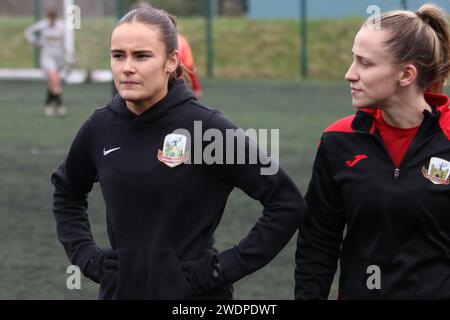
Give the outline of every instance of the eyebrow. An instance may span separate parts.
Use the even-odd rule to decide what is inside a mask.
[[[354,53],[353,49],[351,52],[353,56],[354,54],[354,56],[359,59],[363,59],[368,61],[372,61],[370,58],[359,55]]]
[[[154,52],[151,50],[140,49],[136,50],[132,50],[132,54],[151,54]],[[118,49],[111,49],[110,52],[113,53],[122,53],[126,51],[119,49]]]

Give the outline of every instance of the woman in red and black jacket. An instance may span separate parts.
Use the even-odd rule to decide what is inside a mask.
[[[296,259],[296,299],[327,299],[337,266],[340,259],[339,299],[450,299],[450,120],[449,99],[446,95],[427,92],[427,88],[435,88],[447,78],[450,69],[449,54],[449,28],[444,13],[437,7],[425,4],[415,13],[407,11],[393,11],[383,14],[379,20],[369,19],[356,35],[353,48],[353,62],[345,76],[351,87],[352,103],[357,109],[356,114],[335,122],[323,132],[313,168],[313,173],[306,196],[309,212],[299,231]]]

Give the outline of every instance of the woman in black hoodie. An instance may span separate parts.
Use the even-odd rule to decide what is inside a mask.
[[[174,19],[161,10],[142,8],[131,11],[118,22],[111,36],[111,66],[118,93],[107,106],[96,110],[80,129],[65,160],[52,176],[52,182],[55,187],[53,209],[56,219],[58,236],[71,262],[79,266],[85,276],[100,284],[100,299],[231,299],[233,295],[232,283],[263,266],[276,256],[294,234],[305,209],[303,198],[294,184],[275,160],[268,157],[232,123],[217,112],[199,104],[195,96],[179,78],[183,70],[178,61],[176,24]],[[265,206],[262,215],[248,234],[234,247],[219,253],[214,247],[214,232],[221,219],[228,196],[234,187],[238,187]],[[111,249],[102,249],[97,246],[91,233],[87,213],[87,196],[95,182],[99,182],[106,205],[108,233]],[[238,161],[255,154],[259,155],[257,161]],[[229,133],[234,133],[224,146],[220,143]],[[276,165],[277,170],[270,172],[268,166]]]

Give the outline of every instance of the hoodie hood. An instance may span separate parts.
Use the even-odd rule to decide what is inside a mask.
[[[168,93],[162,99],[142,113],[143,114],[138,115],[129,110],[126,105],[125,100],[117,93],[107,105],[107,108],[120,117],[125,118],[139,122],[152,122],[173,108],[182,105],[191,100],[197,100],[196,96],[186,86],[183,80],[177,80],[169,82]]]

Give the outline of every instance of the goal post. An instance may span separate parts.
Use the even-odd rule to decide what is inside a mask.
[[[66,63],[71,64],[75,61],[75,38],[74,29],[78,28],[80,27],[79,22],[80,16],[79,18],[80,12],[79,7],[74,6],[73,0],[63,0],[63,15],[65,26],[65,44]]]

